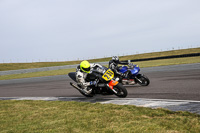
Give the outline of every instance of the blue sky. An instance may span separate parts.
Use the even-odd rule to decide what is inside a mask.
[[[125,1],[119,0],[0,0],[0,63],[5,62],[17,62],[60,61],[83,59],[94,58],[98,58],[106,56],[132,54],[149,52],[182,48],[195,47],[200,47],[200,1],[198,0],[150,0],[123,0]]]

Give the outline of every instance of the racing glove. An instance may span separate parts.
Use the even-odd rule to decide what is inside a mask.
[[[95,81],[90,81],[90,85],[94,85],[94,86],[98,83]]]
[[[133,63],[129,63],[128,66],[133,66]]]

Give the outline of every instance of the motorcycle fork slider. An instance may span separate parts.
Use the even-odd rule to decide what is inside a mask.
[[[134,78],[141,83],[142,83],[142,81],[136,77]]]

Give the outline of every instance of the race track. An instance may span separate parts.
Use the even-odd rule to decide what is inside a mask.
[[[127,90],[128,90],[128,94],[127,98],[140,98],[159,99],[163,99],[186,100],[191,100],[200,101],[200,62],[195,64],[178,65],[170,66],[166,66],[147,68],[142,68],[141,73],[149,77],[150,81],[151,81],[150,85],[146,87],[142,87],[138,85],[130,86],[126,86]],[[63,75],[59,76],[42,77],[34,78],[21,79],[9,80],[4,80],[0,81],[0,97],[84,97],[77,90],[70,86],[69,82],[72,81],[67,75]],[[105,96],[99,95],[98,98],[118,98],[113,95],[109,96]]]

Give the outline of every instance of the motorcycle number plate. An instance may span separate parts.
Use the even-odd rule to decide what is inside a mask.
[[[108,69],[104,74],[102,77],[104,80],[108,81],[114,78],[114,72],[110,69]]]

